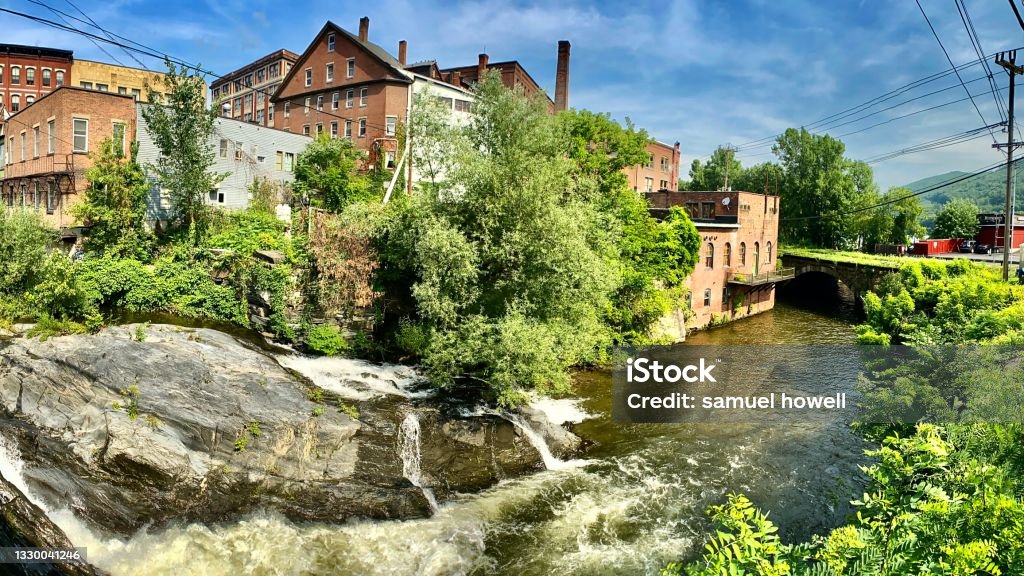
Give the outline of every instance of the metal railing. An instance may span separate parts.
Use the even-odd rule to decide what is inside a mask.
[[[794,278],[795,274],[795,268],[782,268],[776,270],[764,272],[756,274],[750,273],[730,273],[728,280],[730,283],[747,285],[758,285],[783,281]]]

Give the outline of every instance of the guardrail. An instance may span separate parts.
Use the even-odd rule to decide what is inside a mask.
[[[783,268],[758,274],[748,273],[730,273],[728,280],[729,283],[746,285],[759,285],[778,282],[788,280],[795,277],[795,268]]]

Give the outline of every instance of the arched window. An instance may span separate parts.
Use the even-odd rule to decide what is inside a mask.
[[[732,253],[731,243],[727,242],[724,247],[724,264],[727,268],[731,266],[731,251]]]
[[[16,112],[20,110],[20,95],[14,93],[11,97],[11,111]]]
[[[706,307],[710,307],[711,303],[711,289],[709,288],[705,289],[704,296],[704,306]]]
[[[27,67],[25,71],[26,80],[26,84],[31,86],[35,84],[35,67]]]
[[[29,95],[27,96],[26,97],[26,106],[33,104],[35,101],[35,96],[33,95]]]
[[[11,71],[11,84],[20,84],[20,66],[12,66]]]
[[[740,258],[740,265],[741,267],[746,265],[746,246],[745,242],[741,242],[740,249],[739,260]]]
[[[59,87],[64,85],[64,80],[65,74],[63,70],[58,70],[56,73],[56,85]]]
[[[760,246],[758,242],[755,242],[754,246],[753,261],[753,272],[755,275],[759,273],[760,255]]]
[[[767,262],[770,266],[773,262],[772,251],[772,245],[771,241],[767,241]]]
[[[706,268],[713,269],[714,267],[714,246],[712,242],[708,242],[706,246],[706,251],[705,264]]]

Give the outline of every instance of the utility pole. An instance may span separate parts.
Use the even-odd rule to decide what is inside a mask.
[[[1009,281],[1009,272],[1010,252],[1012,248],[1014,227],[1015,189],[1013,159],[1014,149],[1017,144],[1014,141],[1014,103],[1015,81],[1016,75],[1024,74],[1024,67],[1016,65],[1016,50],[1001,52],[996,55],[995,63],[1008,71],[1009,77],[1009,97],[1006,152],[1007,156],[1007,165],[1005,211],[1005,221],[1003,251],[1003,281]],[[996,149],[1004,145],[993,144]]]

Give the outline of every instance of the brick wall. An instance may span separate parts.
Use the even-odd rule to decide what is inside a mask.
[[[626,168],[622,171],[627,175],[629,186],[633,191],[647,192],[647,179],[650,178],[651,190],[656,191],[663,189],[674,191],[678,189],[678,175],[679,153],[678,144],[671,146],[658,142],[653,142],[647,146],[647,151],[654,158],[650,165],[640,165]]]
[[[27,100],[29,96],[36,100],[58,88],[58,72],[62,73],[64,85],[69,85],[73,67],[71,52],[67,52],[65,57],[53,56],[45,48],[35,54],[23,53],[17,49],[0,46],[0,70],[2,74],[0,81],[0,103],[5,110],[11,111],[12,95],[18,95],[20,109],[24,109],[28,104]],[[19,68],[19,80],[17,84],[12,83],[12,67]],[[34,81],[32,85],[28,84],[28,68],[34,69]],[[44,71],[49,71],[49,86],[44,83]],[[36,50],[29,48],[28,53]]]

